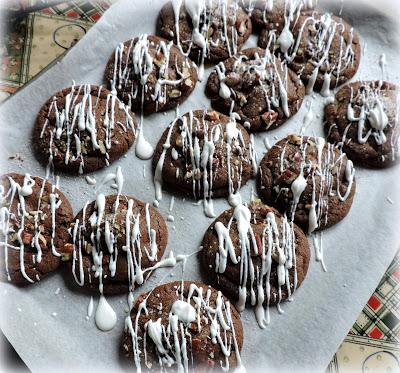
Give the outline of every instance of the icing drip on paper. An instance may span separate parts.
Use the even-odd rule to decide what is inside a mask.
[[[87,310],[87,314],[86,319],[89,320],[93,313],[93,296],[91,296],[90,299]]]
[[[150,159],[153,155],[154,151],[154,149],[150,143],[144,138],[143,133],[143,131],[142,122],[138,131],[138,134],[136,142],[135,151],[136,156],[141,159],[144,160]]]
[[[117,322],[117,316],[115,312],[109,304],[105,298],[103,294],[101,294],[95,315],[95,322],[97,327],[102,331],[106,332],[112,330],[115,326]]]
[[[306,130],[310,126],[314,119],[314,113],[312,109],[312,105],[310,100],[307,105],[308,106],[308,110],[306,114],[303,119],[303,123],[300,132],[301,135],[304,135]]]

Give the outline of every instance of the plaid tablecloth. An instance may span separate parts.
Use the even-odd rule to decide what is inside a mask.
[[[90,1],[76,0],[63,3],[58,0],[20,0],[14,9],[27,13],[31,7],[36,8],[36,12],[24,14],[10,22],[8,30],[0,41],[1,64],[0,71],[0,101],[12,94],[55,60],[78,41],[102,15],[107,8],[117,0]],[[377,288],[362,311],[327,368],[327,372],[400,372],[400,254],[398,254],[388,269]],[[38,10],[39,6],[43,7],[46,2],[57,1],[56,5]],[[338,305],[338,312],[347,305]]]

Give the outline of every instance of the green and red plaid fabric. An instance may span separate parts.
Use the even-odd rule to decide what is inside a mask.
[[[367,336],[372,338],[400,342],[400,254],[398,253],[385,274],[374,293],[369,300],[350,331],[350,334],[362,336]]]
[[[78,18],[84,20],[94,22],[98,21],[101,17],[105,10],[107,10],[116,0],[105,0],[99,1],[93,0],[89,1],[83,0],[73,0],[71,1],[60,4],[44,9],[40,12],[47,14],[51,14],[62,15],[68,17]]]

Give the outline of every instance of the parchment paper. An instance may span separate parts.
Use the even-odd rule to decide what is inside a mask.
[[[352,209],[344,221],[323,233],[323,241],[327,273],[312,259],[308,276],[292,301],[283,305],[284,315],[279,315],[274,308],[270,326],[265,330],[259,330],[251,308],[243,313],[245,333],[243,360],[249,371],[267,368],[271,370],[323,370],[378,283],[399,245],[398,213],[400,201],[398,190],[399,167],[376,171],[357,168],[357,191]],[[118,314],[118,324],[111,332],[105,333],[96,329],[93,318],[85,320],[86,312],[90,297],[67,289],[60,272],[37,284],[22,289],[6,284],[0,284],[2,317],[0,324],[2,330],[30,369],[34,372],[84,370],[89,371],[120,370],[118,351],[126,306],[126,296],[108,297],[109,301]],[[73,78],[78,83],[101,83],[104,66],[117,43],[142,33],[155,33],[155,18],[162,5],[160,1],[147,1],[119,0],[73,49],[57,64],[2,105],[0,109],[1,121],[1,148],[2,172],[15,171],[44,176],[45,170],[33,157],[30,141],[36,114],[44,102],[57,91],[70,85]],[[399,60],[398,32],[394,21],[358,3],[352,11],[350,2],[345,2],[343,14],[359,32],[366,47],[356,79],[378,79],[383,77],[378,62],[381,52],[386,54],[388,78],[397,84],[400,80],[396,65]],[[176,221],[168,225],[170,235],[167,252],[190,253],[198,250],[204,232],[212,220],[205,217],[201,206],[195,206],[191,200],[176,197],[173,212]],[[126,181],[124,193],[152,203],[154,195],[150,162],[137,159],[132,148],[126,156],[105,170],[92,174],[98,181],[121,165]],[[94,187],[87,184],[84,178],[61,175],[61,187],[71,201],[76,214],[87,200],[95,199]],[[262,142],[265,136],[273,143],[289,133],[300,131],[307,107],[303,104],[302,111],[279,129],[256,136],[256,147],[260,160],[266,150]],[[154,145],[175,114],[171,112],[146,117],[144,127],[146,137]],[[167,269],[158,270],[146,284],[137,290],[136,294],[149,289],[159,283],[181,278],[180,267],[173,270]],[[209,100],[204,96],[204,81],[181,107],[181,113],[194,109],[209,107]],[[323,98],[316,94],[306,98],[320,116],[305,133],[312,135],[322,135],[322,112]],[[191,256],[183,278],[193,280],[201,279],[197,257]],[[160,210],[165,217],[169,214],[170,194],[164,192]],[[241,192],[243,199],[248,200],[255,183],[253,179]],[[217,214],[229,207],[225,200],[217,200],[214,205]],[[7,160],[18,152],[24,161]],[[247,46],[255,45],[254,36]],[[103,192],[112,193],[111,189],[104,187]],[[99,299],[95,295],[95,307]],[[205,79],[211,70],[207,69]]]

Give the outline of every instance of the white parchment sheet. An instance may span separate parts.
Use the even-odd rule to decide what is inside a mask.
[[[328,271],[324,273],[313,252],[309,273],[293,300],[283,305],[284,314],[280,315],[273,308],[270,325],[265,331],[258,328],[251,308],[243,312],[244,334],[243,362],[249,371],[266,367],[270,370],[323,370],[376,286],[399,246],[399,213],[400,197],[398,190],[400,167],[383,170],[357,169],[357,190],[352,209],[344,221],[323,233],[325,260]],[[109,297],[108,300],[118,314],[118,324],[111,332],[105,333],[97,330],[93,319],[85,320],[90,296],[72,292],[65,284],[59,272],[40,283],[22,289],[6,284],[0,284],[2,318],[0,324],[2,330],[30,369],[34,372],[84,370],[88,371],[121,370],[118,351],[126,307],[126,296]],[[163,1],[120,0],[106,12],[102,18],[88,33],[60,62],[12,97],[0,107],[1,123],[0,127],[2,172],[26,172],[44,177],[45,171],[32,155],[31,136],[36,114],[44,102],[57,91],[70,85],[73,79],[78,83],[101,84],[104,67],[116,44],[142,33],[154,34],[156,17]],[[361,35],[364,51],[357,79],[381,79],[382,72],[378,62],[382,52],[386,55],[388,79],[400,84],[398,32],[396,22],[363,4],[354,5],[348,0],[343,3],[343,16],[351,22]],[[193,201],[176,196],[172,213],[176,222],[168,222],[169,240],[166,252],[191,253],[198,250],[204,232],[212,220],[205,217],[201,206],[193,206]],[[133,147],[127,155],[106,169],[92,174],[98,181],[118,166],[122,167],[125,179],[124,193],[151,203],[154,199],[154,190],[150,162],[137,159]],[[86,201],[95,199],[94,187],[87,184],[84,178],[61,175],[61,188],[69,198],[76,214]],[[304,103],[301,111],[278,130],[254,136],[260,161],[266,150],[262,142],[266,135],[271,144],[290,133],[299,132],[307,109]],[[145,136],[154,145],[174,116],[174,111],[147,116],[144,125]],[[158,270],[145,285],[136,290],[136,294],[152,288],[155,284],[181,278],[181,268]],[[319,116],[306,131],[308,135],[323,135],[322,118],[323,98],[316,94],[305,99],[305,103],[311,101],[314,112]],[[209,107],[202,82],[187,101],[181,106],[181,114],[189,110]],[[197,257],[193,255],[188,261],[184,278],[190,280],[201,279]],[[160,210],[165,218],[168,214],[171,195],[164,192]],[[255,184],[253,179],[241,192],[243,199],[248,201]],[[225,200],[217,200],[214,207],[217,214],[229,207]],[[17,153],[21,154],[23,162],[7,158]],[[103,186],[102,193],[112,193],[111,189]],[[246,46],[256,45],[254,36]],[[206,78],[212,69],[206,69]],[[341,8],[339,0],[335,6]],[[95,296],[95,307],[99,299]]]

